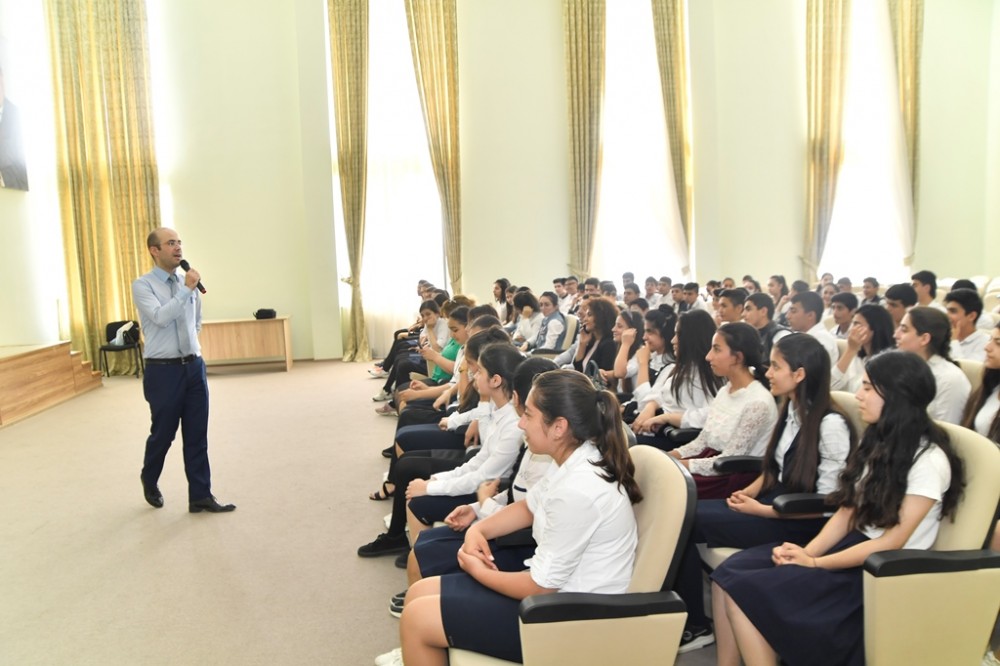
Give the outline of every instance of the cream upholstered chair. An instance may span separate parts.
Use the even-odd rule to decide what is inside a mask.
[[[995,523],[1000,491],[1000,450],[994,442],[961,426],[937,422],[946,430],[957,453],[964,462],[967,485],[954,520],[943,519],[933,550],[900,550],[872,554],[864,564],[864,608],[866,661],[871,664],[980,664],[1000,605],[1000,554],[983,549]]]
[[[983,370],[983,364],[982,362],[965,359],[958,359],[957,363],[971,383],[971,392],[975,392],[982,384]]]
[[[688,538],[693,520],[696,491],[691,475],[671,457],[654,447],[639,445],[629,450],[635,465],[636,480],[644,495],[644,500],[634,506],[638,529],[638,544],[632,580],[627,593],[618,595],[560,593],[527,597],[520,604],[520,632],[524,663],[530,665],[571,664],[578,666],[617,664],[668,666],[674,662],[687,614],[682,601],[672,592],[660,592],[672,585],[682,550],[676,546]],[[451,649],[449,655],[450,666],[502,666],[510,662],[467,651]]]

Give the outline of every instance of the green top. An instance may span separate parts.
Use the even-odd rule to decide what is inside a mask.
[[[442,356],[454,362],[461,346],[454,338],[450,338],[441,351]],[[434,370],[430,377],[430,379],[438,383],[449,381],[453,373],[445,372],[441,366],[435,366]]]

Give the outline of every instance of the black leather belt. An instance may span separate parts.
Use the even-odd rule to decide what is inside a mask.
[[[199,357],[195,355],[187,355],[189,356],[174,358],[146,358],[145,363],[149,365],[184,365],[192,362]]]

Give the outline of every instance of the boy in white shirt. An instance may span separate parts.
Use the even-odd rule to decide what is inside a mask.
[[[792,297],[787,317],[790,328],[794,331],[811,335],[820,342],[829,354],[831,361],[831,368],[839,360],[839,350],[837,346],[836,339],[822,324],[823,302],[821,297],[813,291],[801,292]]]
[[[990,334],[986,331],[977,327],[976,323],[980,316],[983,306],[982,300],[977,292],[971,289],[962,288],[953,290],[945,296],[946,312],[952,327],[952,339],[950,345],[950,352],[953,359],[964,359],[984,362],[986,356],[985,347],[990,339]]]
[[[932,272],[928,270],[921,270],[911,276],[911,284],[917,295],[917,304],[921,306],[926,306],[933,307],[942,311],[946,311],[945,307],[940,303],[935,300],[937,288],[936,279],[936,275]]]

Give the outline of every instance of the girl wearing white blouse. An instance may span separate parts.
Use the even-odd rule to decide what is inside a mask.
[[[514,333],[512,337],[514,343],[520,347],[522,351],[526,351],[535,342],[544,317],[540,309],[538,299],[529,291],[520,291],[515,294],[513,300],[514,309],[520,316]]]
[[[893,325],[891,316],[883,307],[876,305],[863,305],[854,313],[847,339],[847,347],[833,367],[831,373],[831,389],[854,393],[860,388],[864,362],[868,358],[877,353],[895,346]]]
[[[768,388],[762,365],[759,336],[753,327],[743,322],[726,324],[713,335],[712,346],[706,357],[714,374],[728,381],[711,404],[701,433],[695,440],[669,452],[691,471],[697,486],[699,499],[721,499],[742,488],[748,480],[744,474],[718,475],[713,466],[715,458],[739,455],[763,455],[777,416],[777,408]]]
[[[612,330],[612,338],[618,346],[617,352],[612,370],[600,370],[600,375],[609,389],[614,390],[618,393],[631,395],[637,383],[637,378],[639,363],[637,352],[643,343],[642,339],[643,315],[623,309],[618,315]]]
[[[971,390],[971,385],[965,374],[950,357],[951,325],[945,313],[932,307],[918,306],[908,311],[903,317],[894,335],[898,348],[918,355],[928,363],[936,383],[936,393],[927,410],[931,418],[959,425]]]
[[[464,572],[423,579],[412,586],[407,594],[400,626],[403,662],[411,666],[446,665],[448,646],[470,650],[513,661],[521,661],[518,615],[519,600],[531,595],[559,592],[621,593],[627,590],[634,563],[637,533],[632,504],[642,500],[633,476],[633,467],[622,432],[618,401],[609,391],[596,391],[590,381],[577,371],[559,370],[537,376],[520,422],[531,452],[551,456],[558,468],[528,491],[527,497],[470,526],[458,559]],[[487,541],[529,526],[538,545],[527,570],[512,572],[497,570]]]
[[[963,420],[962,425],[1000,444],[1000,325],[991,331],[990,338],[985,347],[985,359],[981,386],[970,397]]]

